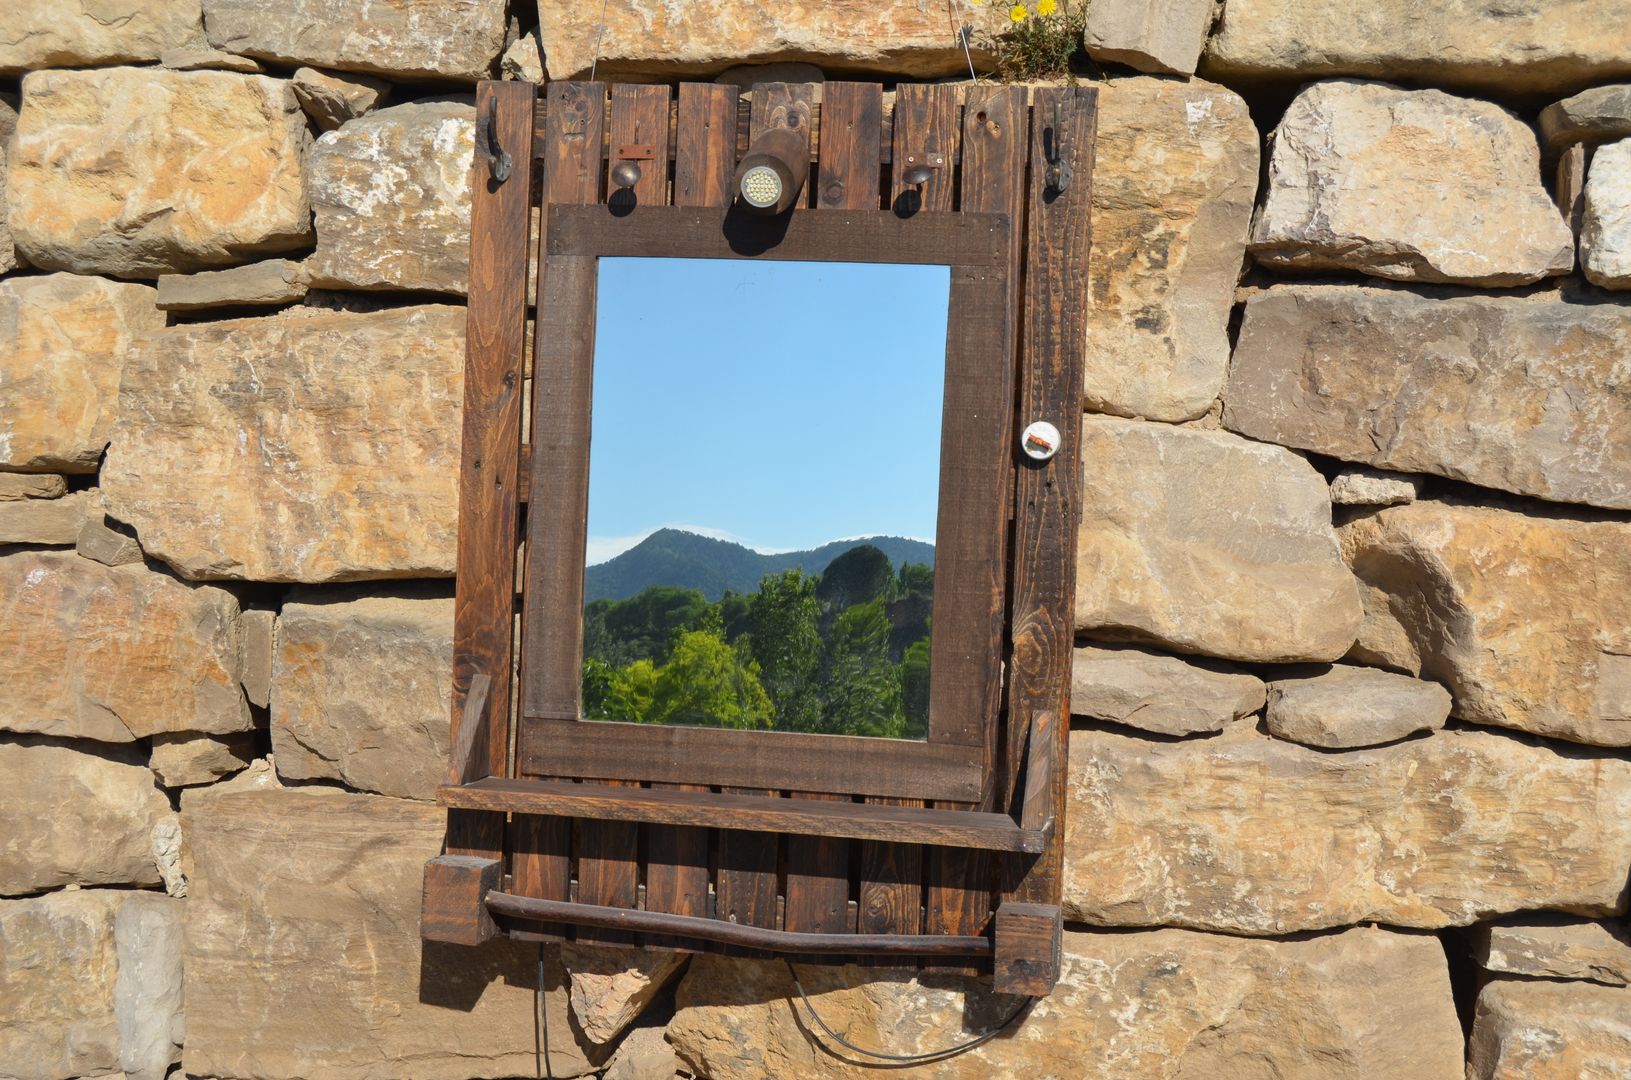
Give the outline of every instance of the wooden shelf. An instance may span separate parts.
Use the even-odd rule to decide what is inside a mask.
[[[1007,852],[1038,853],[1044,850],[1054,828],[1051,819],[1034,829],[1025,829],[1005,814],[848,802],[837,802],[664,789],[644,789],[565,781],[513,780],[488,777],[465,785],[450,785],[439,788],[439,803],[456,808],[601,820],[695,826],[802,835],[928,844]]]

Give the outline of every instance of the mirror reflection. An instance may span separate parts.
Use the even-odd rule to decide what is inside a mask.
[[[934,552],[950,273],[948,266],[602,257],[598,270],[584,616],[583,713],[585,719],[913,739],[926,738]]]

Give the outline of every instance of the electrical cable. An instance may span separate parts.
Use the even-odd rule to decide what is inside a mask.
[[[784,959],[795,988],[811,1018],[826,1035],[842,1046],[858,1054],[885,1062],[907,1064],[939,1061],[976,1048],[1003,1032],[1024,1014],[1037,999],[1027,997],[998,1025],[979,1035],[956,1045],[927,1053],[900,1055],[867,1049],[850,1042],[831,1029],[819,1016],[802,985],[791,961]]]
[[[598,23],[594,49],[594,54],[591,67],[590,82],[594,81],[600,53],[602,39],[605,28],[605,16],[607,4],[607,0],[602,0],[601,9]]]
[[[542,1051],[541,1058],[537,1072],[540,1080],[553,1080],[554,1076],[552,1066],[549,1041],[549,1027],[546,996],[545,969],[545,945],[540,941],[538,955],[537,998]]]

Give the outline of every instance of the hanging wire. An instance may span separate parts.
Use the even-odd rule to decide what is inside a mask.
[[[536,1072],[540,1080],[554,1080],[550,1051],[548,1014],[546,997],[545,966],[545,944],[540,941],[538,952],[538,973],[536,994],[538,1015],[538,1030],[540,1037],[541,1053]]]
[[[973,63],[969,44],[969,40],[973,30],[973,23],[966,21],[958,21],[957,36],[965,56],[970,75],[971,82],[977,82],[978,78]]]
[[[597,69],[603,35],[606,27],[605,20],[607,0],[602,0],[596,36],[590,76],[590,82],[594,82]]]
[[[867,1049],[850,1042],[838,1034],[823,1021],[815,1009],[800,981],[792,962],[783,958],[795,988],[813,1022],[830,1038],[852,1052],[884,1062],[909,1064],[939,1061],[973,1049],[998,1036],[1029,1010],[1035,999],[1027,997],[998,1025],[977,1036],[955,1045],[926,1053],[902,1055]]]

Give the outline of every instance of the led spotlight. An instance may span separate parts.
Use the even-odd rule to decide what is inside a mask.
[[[786,128],[777,128],[766,132],[756,139],[738,167],[734,184],[738,197],[747,209],[761,214],[778,214],[789,210],[796,202],[806,182],[809,164],[808,144],[802,131]]]

